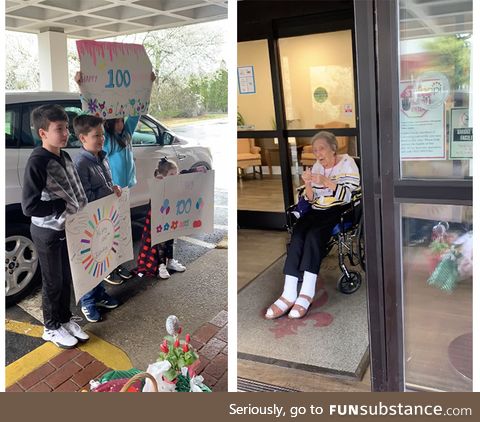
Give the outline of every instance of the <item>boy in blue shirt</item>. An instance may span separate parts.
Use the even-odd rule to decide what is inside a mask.
[[[89,203],[114,193],[120,198],[122,191],[120,187],[113,184],[111,172],[106,154],[103,150],[105,137],[104,136],[103,119],[95,116],[87,115],[79,115],[74,119],[73,124],[74,130],[76,135],[83,145],[79,155],[75,159],[75,165]],[[119,304],[117,300],[107,294],[101,282],[100,284],[86,294],[80,299],[81,309],[86,319],[90,322],[98,322],[101,318],[98,307],[110,309],[116,308]]]

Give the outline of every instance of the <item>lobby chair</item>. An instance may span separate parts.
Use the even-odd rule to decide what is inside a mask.
[[[253,169],[253,177],[256,178],[256,174],[260,174],[260,177],[263,177],[261,161],[261,148],[254,145],[254,139],[237,139],[237,168],[239,171],[239,176],[240,178],[245,175],[245,169],[252,167]]]

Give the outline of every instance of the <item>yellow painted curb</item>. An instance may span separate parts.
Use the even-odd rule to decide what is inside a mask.
[[[43,326],[40,326],[28,323],[11,320],[6,319],[5,326],[6,331],[13,332],[19,334],[40,338],[43,333]]]
[[[5,387],[7,388],[52,359],[63,351],[63,350],[49,342],[40,346],[22,357],[9,365],[5,369],[5,378],[6,376]]]
[[[89,341],[78,346],[79,349],[86,352],[95,357],[95,359],[105,364],[106,366],[115,370],[127,370],[132,368],[132,363],[127,354],[122,350],[116,346],[90,333],[88,333],[90,337]]]
[[[57,347],[53,344],[49,342],[40,346],[9,365],[5,368],[6,378],[6,388],[7,388],[33,371],[49,361],[64,350]],[[112,344],[88,332],[90,337],[89,341],[83,344],[79,344],[77,348],[88,353],[108,367],[117,370],[127,370],[132,368],[132,363],[128,356],[124,351]],[[6,330],[20,334],[28,335],[34,337],[41,337],[44,327],[28,323],[8,320],[6,322]]]

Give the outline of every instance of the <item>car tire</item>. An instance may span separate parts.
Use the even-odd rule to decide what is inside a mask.
[[[12,306],[30,293],[41,281],[41,274],[37,250],[31,238],[30,229],[29,224],[8,224],[6,228],[5,257],[5,266],[6,270],[5,279],[5,296],[6,306]]]

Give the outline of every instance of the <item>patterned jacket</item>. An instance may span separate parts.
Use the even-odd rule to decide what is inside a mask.
[[[29,217],[34,225],[59,231],[64,230],[66,214],[74,214],[87,204],[87,199],[78,174],[68,153],[61,151],[60,156],[55,155],[42,147],[37,147],[32,152],[26,165],[22,195],[22,209],[24,214]]]

